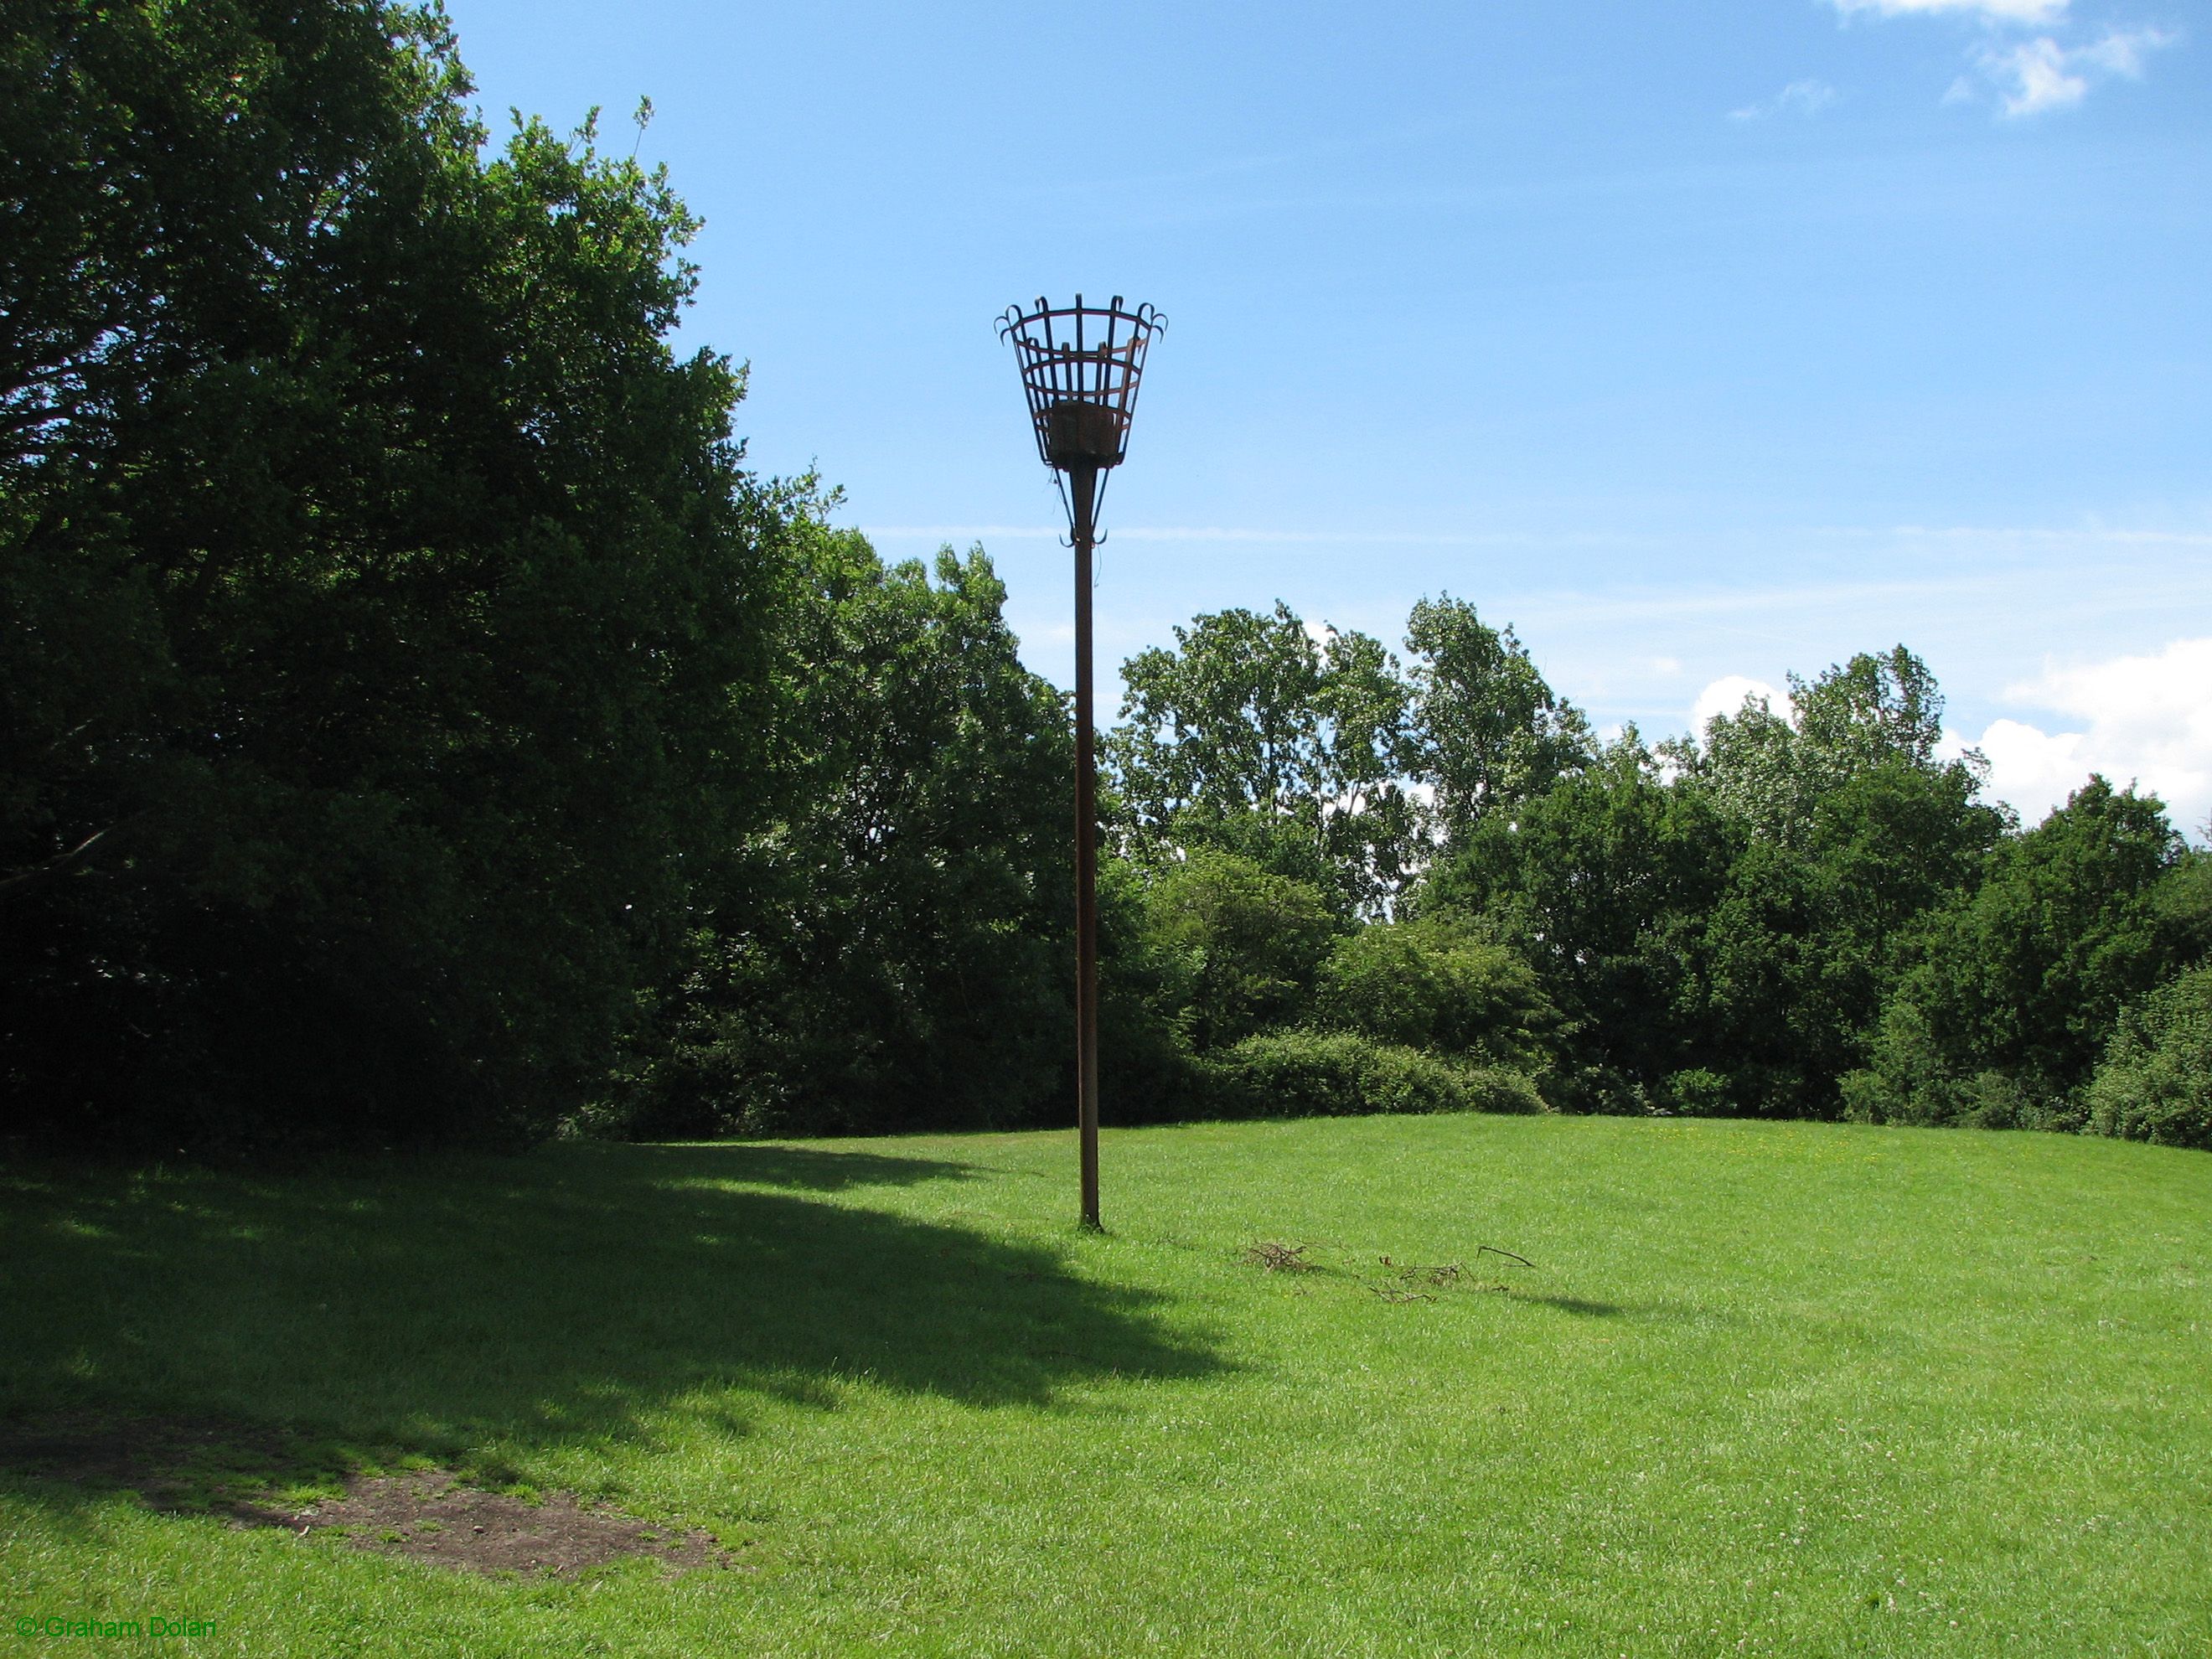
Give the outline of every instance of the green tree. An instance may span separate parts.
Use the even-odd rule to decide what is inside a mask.
[[[1370,636],[1325,628],[1319,640],[1279,601],[1268,616],[1238,609],[1200,617],[1176,631],[1176,648],[1143,651],[1125,664],[1122,722],[1107,735],[1104,750],[1112,790],[1137,841],[1163,848],[1200,842],[1229,849],[1330,894],[1346,909],[1380,908],[1403,884],[1413,864],[1419,813],[1402,787],[1406,692],[1391,655]]]
[[[614,1112],[635,1133],[696,1133],[729,1128],[854,1132],[925,1125],[1004,1125],[1041,1121],[1071,1092],[1073,900],[1066,811],[1073,784],[1072,732],[1060,694],[1022,666],[1002,615],[1005,590],[982,553],[939,555],[933,576],[917,561],[885,567],[860,535],[817,529],[806,545],[805,587],[787,623],[785,691],[767,737],[781,811],[698,883],[690,967],[659,1000],[635,1085]]]
[[[2079,1091],[2088,1080],[2124,1005],[2149,989],[2176,966],[2177,940],[2160,922],[2157,895],[2185,853],[2157,800],[2094,778],[2036,829],[2000,844],[1979,886],[1929,913],[1912,945],[1912,961],[1886,1006],[1868,1066],[1846,1081],[1852,1115],[1887,1121],[2079,1123]]]
[[[1764,697],[1750,697],[1737,712],[1714,716],[1699,741],[1663,745],[1667,757],[1704,782],[1726,807],[1759,835],[1795,848],[1807,843],[1820,803],[1832,793],[1872,772],[1886,769],[1950,777],[1954,791],[1971,799],[1985,769],[1978,754],[1941,761],[1942,698],[1934,677],[1923,661],[1900,644],[1883,654],[1860,653],[1809,682],[1790,674],[1789,714],[1776,713]]]
[[[1733,1110],[1778,1115],[1833,1115],[1842,1075],[1864,1064],[1874,1025],[1901,969],[1901,939],[1924,911],[1978,883],[1984,857],[2010,825],[2002,810],[1981,803],[1979,757],[1940,760],[1942,697],[1926,665],[1901,646],[1884,654],[1860,653],[1809,682],[1793,675],[1787,716],[1759,697],[1709,722],[1704,739],[1662,746],[1685,786],[1705,792],[1730,822],[1739,844],[1725,888],[1705,921],[1700,945],[1700,1022],[1715,1086],[1707,1095]]]
[[[1808,820],[1787,843],[1738,824],[1740,841],[1723,891],[1706,920],[1699,948],[1707,1066],[1723,1079],[1732,1109],[1766,1115],[1832,1117],[1839,1109],[1838,1086],[1844,1073],[1864,1065],[1882,1006],[1903,969],[1905,943],[1921,915],[1973,887],[2008,822],[2002,811],[1978,801],[1978,781],[1968,769],[1889,758],[1846,778],[1811,799]]]
[[[1413,775],[1432,787],[1447,844],[1457,845],[1490,813],[1534,798],[1588,763],[1596,745],[1585,716],[1553,692],[1510,626],[1498,630],[1483,623],[1472,604],[1447,596],[1418,601],[1410,614],[1406,644],[1415,657],[1410,676]]]
[[[0,656],[0,854],[11,945],[0,971],[0,1081],[42,1132],[160,1144],[538,1133],[586,1092],[667,951],[696,863],[767,810],[758,747],[796,501],[749,480],[728,424],[743,382],[724,357],[673,355],[667,339],[695,280],[678,252],[696,227],[661,176],[529,122],[487,158],[450,33],[436,11],[340,0],[210,0],[191,6],[58,0],[10,8],[0,58],[0,579],[9,639]]]
[[[1419,915],[1480,919],[1486,932],[1524,954],[1548,998],[1569,1024],[1568,1060],[1546,1085],[1558,1104],[1572,1109],[1631,1109],[1660,1101],[1674,1073],[1706,1064],[1699,980],[1702,927],[1725,887],[1737,842],[1726,819],[1705,793],[1670,783],[1632,726],[1581,769],[1504,811],[1481,813],[1453,853],[1438,865],[1420,892]]]

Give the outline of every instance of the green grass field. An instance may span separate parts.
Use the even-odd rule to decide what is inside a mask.
[[[435,1161],[339,1178],[14,1169],[2,1182],[0,1421],[70,1411],[290,1425],[319,1444],[284,1480],[424,1457],[499,1484],[609,1497],[641,1516],[711,1528],[741,1565],[675,1578],[637,1559],[566,1580],[471,1576],[210,1516],[151,1512],[118,1491],[0,1476],[0,1632],[28,1617],[212,1619],[214,1638],[150,1644],[17,1637],[9,1650],[271,1655],[908,1653],[2204,1655],[2212,1645],[2212,1156],[2068,1137],[1707,1121],[1450,1116],[1169,1127],[1108,1134],[1104,1238],[1074,1231],[1073,1137],[1051,1133],[665,1147],[562,1144],[515,1161]],[[1242,1258],[1258,1242],[1305,1245],[1319,1272],[1272,1271]]]

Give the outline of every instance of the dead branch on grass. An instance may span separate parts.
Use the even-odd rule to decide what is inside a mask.
[[[1240,1259],[1249,1264],[1259,1266],[1271,1272],[1310,1273],[1321,1270],[1319,1264],[1305,1259],[1305,1254],[1312,1246],[1303,1243],[1293,1245],[1263,1241],[1247,1248]]]

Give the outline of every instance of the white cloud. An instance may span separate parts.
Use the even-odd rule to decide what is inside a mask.
[[[2069,71],[2070,56],[2050,37],[2040,37],[2003,51],[1984,53],[1980,62],[1986,74],[2002,87],[2005,114],[2017,117],[2078,104],[2087,94],[2088,82],[2083,76]]]
[[[1706,684],[1692,705],[1690,716],[1692,733],[1702,738],[1709,723],[1718,715],[1735,716],[1752,697],[1764,698],[1772,712],[1787,719],[1795,712],[1789,696],[1766,682],[1741,675],[1728,675]]]
[[[2068,9],[2069,0],[1833,0],[1838,10],[1846,16],[1867,12],[1880,16],[1947,14],[1960,15],[1987,22],[2041,26],[2061,21]]]
[[[1784,114],[1794,114],[1808,118],[1835,103],[1839,96],[1835,88],[1819,80],[1807,79],[1790,82],[1771,98],[1729,112],[1731,120],[1750,122]]]
[[[1972,55],[1981,84],[1995,89],[2006,116],[2017,118],[2080,105],[2097,79],[2110,76],[2141,78],[2147,53],[2175,44],[2178,34],[2157,28],[2108,28],[2101,38],[2080,46],[2067,44],[2069,0],[1831,0],[1844,18],[1866,13],[1878,17],[1948,15],[1978,22],[1993,30],[2006,27],[2052,30],[2026,40],[1983,46]],[[1946,104],[1978,101],[1977,79],[1962,76],[1953,82],[1942,101]],[[1744,119],[1771,111],[1754,105],[1735,114]]]
[[[2048,669],[2036,680],[2007,688],[2006,698],[2072,718],[2081,729],[2051,731],[2009,717],[1993,721],[1974,744],[1990,760],[1990,792],[2014,805],[2027,823],[2033,823],[2098,771],[2117,786],[2133,784],[2163,799],[2177,827],[2200,831],[2212,811],[2212,637],[2176,641],[2157,655],[2122,657],[2087,665]]]
[[[2153,28],[2130,31],[2111,30],[2101,41],[2077,50],[2070,56],[2084,64],[2130,78],[2141,78],[2145,52],[2173,45],[2179,38],[2176,33]]]
[[[2051,36],[2040,36],[2002,48],[1984,50],[1976,59],[1984,78],[1997,88],[2005,115],[2016,118],[2079,105],[2094,80],[2116,76],[2129,79],[2141,79],[2147,53],[2175,44],[2178,35],[2154,28],[2129,31],[2113,30],[2091,44],[2069,49]],[[1962,83],[1956,83],[1944,101],[1958,101]]]

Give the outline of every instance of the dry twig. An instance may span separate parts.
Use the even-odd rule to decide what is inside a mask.
[[[1319,1264],[1305,1259],[1305,1253],[1311,1247],[1307,1244],[1289,1245],[1273,1242],[1261,1242],[1247,1248],[1241,1259],[1247,1263],[1259,1266],[1271,1272],[1314,1272],[1319,1270]]]

